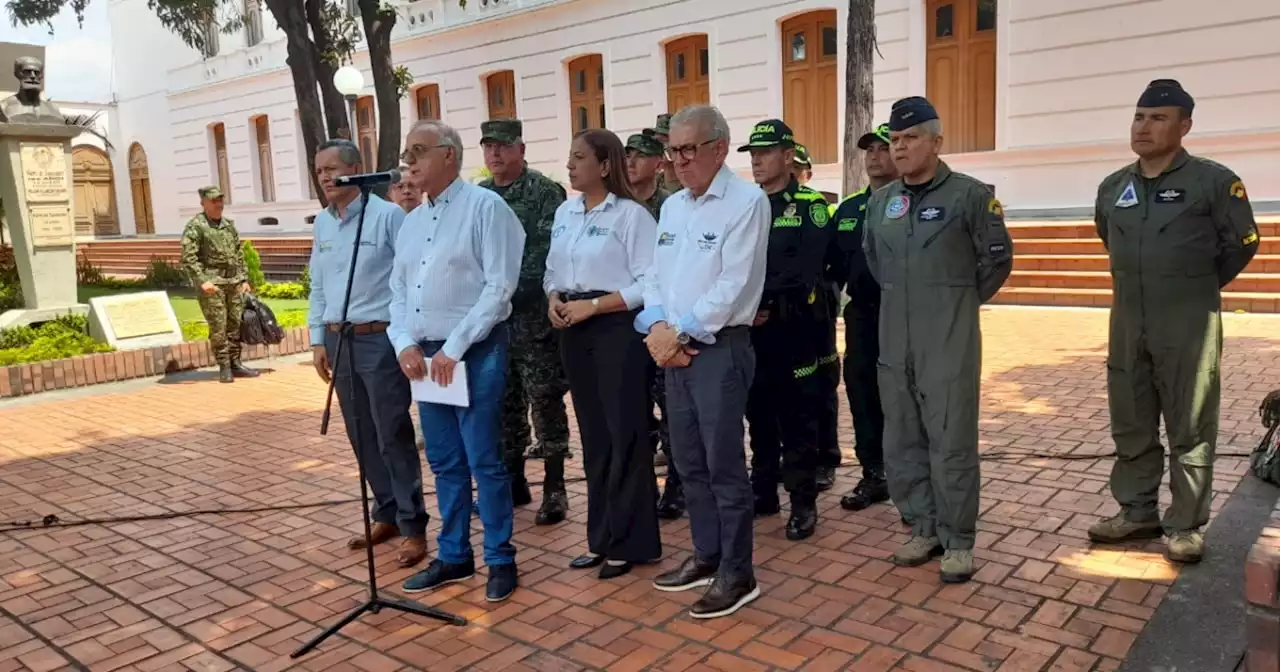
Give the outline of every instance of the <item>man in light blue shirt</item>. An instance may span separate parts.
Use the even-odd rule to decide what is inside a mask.
[[[361,173],[361,152],[350,140],[333,140],[320,145],[315,162],[318,180],[330,205],[315,217],[313,248],[310,260],[311,287],[308,322],[315,369],[325,383],[336,375],[336,388],[347,431],[374,496],[372,543],[377,544],[403,535],[397,558],[400,567],[413,566],[426,557],[425,529],[428,519],[424,505],[421,470],[409,408],[411,401],[409,382],[401,371],[388,334],[391,294],[388,283],[395,252],[394,244],[405,217],[402,209],[372,194],[364,208],[364,223],[346,316],[352,331],[338,362],[333,360],[340,337],[350,264],[362,207],[357,187],[338,187],[333,181],[339,176]],[[350,549],[365,549],[364,535],[347,542]]]
[[[475,480],[479,513],[484,529],[484,559],[489,571],[486,599],[493,602],[506,600],[518,584],[512,539],[513,505],[509,474],[500,455],[500,417],[506,381],[508,336],[506,324],[522,261],[525,233],[513,210],[495,193],[459,179],[464,146],[455,130],[439,121],[416,122],[405,142],[422,174],[423,203],[409,215],[397,243],[390,283],[392,296],[390,336],[405,376],[414,380],[430,377],[438,386],[454,385],[458,362],[465,362],[469,399],[466,407],[419,402],[427,458],[434,475],[441,520],[437,557],[426,569],[407,580],[402,589],[414,594],[474,576],[475,562],[470,542],[471,482]]]

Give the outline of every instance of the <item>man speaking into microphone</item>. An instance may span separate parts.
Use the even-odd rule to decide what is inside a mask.
[[[395,240],[406,216],[401,208],[371,193],[362,206],[359,187],[397,182],[397,171],[359,176],[362,156],[357,146],[348,140],[332,140],[320,146],[315,161],[318,181],[330,205],[315,216],[308,320],[314,367],[326,384],[335,375],[335,386],[349,436],[373,494],[371,541],[376,545],[403,536],[396,560],[401,568],[421,563],[426,554],[425,531],[428,519],[424,505],[421,470],[409,408],[411,401],[409,380],[403,375],[387,332],[390,316],[389,278],[393,264]],[[333,360],[341,335],[349,269],[363,208],[363,227],[356,267],[351,274],[351,293],[346,315],[353,331],[342,353],[343,362]],[[348,541],[349,549],[364,549],[366,541],[362,534]],[[361,436],[352,435],[358,417]]]

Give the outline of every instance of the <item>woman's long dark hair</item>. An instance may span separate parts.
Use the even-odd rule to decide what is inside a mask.
[[[605,189],[617,197],[636,200],[630,187],[627,175],[625,151],[622,142],[616,134],[604,129],[586,129],[575,135],[574,139],[581,138],[593,152],[598,162],[609,167],[608,174],[604,177]]]

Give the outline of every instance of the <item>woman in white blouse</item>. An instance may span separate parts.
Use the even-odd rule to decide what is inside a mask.
[[[595,128],[578,134],[573,140],[567,167],[571,186],[580,194],[564,202],[556,212],[543,286],[549,296],[549,318],[553,326],[564,331],[560,347],[579,427],[588,486],[588,552],[572,561],[571,568],[584,569],[600,566],[599,578],[608,579],[627,574],[634,563],[654,562],[662,556],[656,509],[657,493],[649,426],[652,403],[649,396],[650,360],[643,338],[633,327],[633,319],[641,307],[645,273],[651,263],[656,241],[656,223],[644,206],[635,201],[628,185],[623,144],[614,133]]]

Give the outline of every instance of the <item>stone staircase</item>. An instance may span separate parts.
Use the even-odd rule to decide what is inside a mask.
[[[1107,307],[1111,305],[1111,280],[1106,250],[1098,238],[1092,221],[1012,221],[1006,223],[1014,243],[1015,259],[1011,276],[992,303],[1000,304]],[[1224,289],[1223,310],[1268,313],[1280,312],[1280,216],[1259,217],[1260,249],[1244,272]]]
[[[161,238],[128,238],[90,241],[78,243],[78,254],[84,256],[107,276],[124,277],[143,276],[154,257],[176,265],[180,262],[180,239],[173,237]],[[250,238],[262,259],[262,267],[267,280],[278,282],[297,280],[309,260],[312,243],[311,237],[271,237]]]

